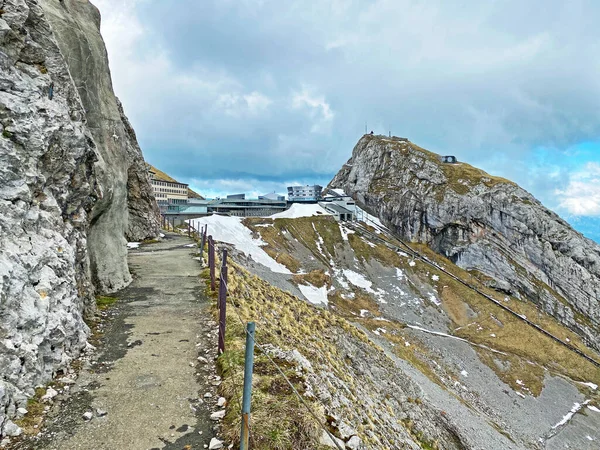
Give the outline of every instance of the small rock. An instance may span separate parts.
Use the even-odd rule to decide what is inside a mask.
[[[16,437],[21,435],[22,431],[22,429],[12,421],[8,420],[4,425],[4,432],[5,436],[12,437]]]
[[[357,436],[352,436],[346,443],[346,447],[352,450],[358,450],[360,446],[360,438]]]
[[[87,421],[91,420],[93,417],[93,413],[88,411],[83,414],[83,419]]]
[[[22,408],[18,408],[17,411],[20,415],[24,416],[25,415],[28,413],[28,410],[24,408],[20,407]]]
[[[223,442],[215,438],[212,438],[209,444],[208,449],[211,450],[217,450],[223,448]]]
[[[107,411],[103,410],[98,408],[97,410],[96,408],[96,413],[98,417],[102,417],[107,415]]]
[[[41,398],[42,401],[46,401],[51,399],[58,395],[58,392],[54,389],[52,387],[48,387],[48,388],[46,391],[46,392]]]
[[[194,367],[194,363],[192,362],[189,363],[190,367]]]
[[[208,392],[204,394],[204,398],[211,398],[213,395],[210,393]]]
[[[217,403],[218,407],[224,407],[226,404],[226,399],[224,397],[220,397]]]
[[[226,411],[227,410],[223,410],[212,413],[210,416],[210,419],[216,421],[223,419],[225,415]]]
[[[196,359],[199,359],[197,360],[203,363],[208,363],[208,360],[205,358],[201,356],[200,356]]]
[[[338,448],[329,435],[324,430],[319,441],[319,442],[322,446],[330,448]],[[334,436],[335,439],[338,445],[342,448],[344,448],[346,444],[341,440],[337,438]]]

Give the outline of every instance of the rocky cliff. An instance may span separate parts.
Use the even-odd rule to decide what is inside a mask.
[[[145,164],[134,134],[112,89],[106,51],[99,31],[100,17],[98,10],[86,0],[0,0],[0,262],[0,436],[17,434],[19,430],[10,419],[32,394],[34,386],[45,383],[58,371],[63,370],[85,344],[88,332],[82,316],[94,310],[94,293],[119,290],[131,281],[126,259],[126,237],[140,239],[158,234],[157,211],[146,174]]]
[[[424,243],[482,279],[493,288],[531,300],[584,338],[588,345],[600,350],[600,246],[578,233],[556,214],[546,208],[530,194],[510,181],[490,175],[465,163],[444,164],[440,156],[423,149],[403,138],[365,135],[354,148],[352,156],[330,183],[329,187],[343,189],[376,216],[398,236],[409,241]]]

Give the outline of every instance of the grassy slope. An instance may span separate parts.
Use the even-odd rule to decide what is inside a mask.
[[[301,349],[302,355],[308,359],[316,370],[328,370],[351,387],[360,381],[350,376],[346,368],[346,357],[331,340],[326,338],[335,329],[342,330],[348,337],[371,345],[365,335],[343,318],[325,310],[316,308],[250,274],[236,264],[231,264],[229,271],[229,301],[237,306],[237,313],[229,305],[227,312],[226,352],[219,358],[219,366],[224,379],[221,392],[234,407],[230,407],[224,421],[225,436],[236,445],[239,441],[241,391],[243,372],[243,357],[245,337],[242,322],[255,321],[257,325],[256,339],[262,346],[271,345],[284,350]],[[270,449],[296,449],[319,448],[318,441],[321,431],[319,424],[328,424],[328,419],[318,401],[313,397],[304,397],[318,416],[318,422],[311,417],[263,354],[257,348],[256,352],[252,405],[252,424],[253,448]],[[305,373],[286,360],[275,358],[300,393],[305,393]],[[367,419],[357,430],[363,442],[370,448],[383,448],[366,432],[376,430],[379,425],[375,420]],[[353,405],[360,405],[362,401],[347,391],[347,396]],[[355,408],[349,405],[346,417],[352,417]],[[367,410],[367,416],[376,416],[368,413],[369,405],[363,405]],[[381,351],[373,346],[374,353]]]
[[[505,382],[516,390],[537,395],[541,392],[546,371],[563,375],[578,381],[590,381],[600,385],[600,371],[589,362],[573,353],[549,338],[544,336],[468,288],[443,274],[420,262],[411,268],[406,259],[382,244],[369,245],[363,237],[357,234],[349,234],[349,243],[358,260],[376,260],[385,266],[400,268],[417,281],[428,283],[432,274],[440,276],[438,292],[444,309],[452,321],[455,335],[506,353],[504,356],[477,348],[480,359],[493,370]],[[276,219],[271,227],[260,227],[254,228],[270,246],[282,252],[292,247],[283,247],[290,240],[281,234],[284,229],[290,238],[294,237],[328,265],[329,257],[335,257],[335,248],[343,243],[338,225],[327,217],[311,217],[298,219]],[[381,315],[376,302],[368,293],[356,288],[354,299],[345,299],[339,292],[330,294],[330,303],[338,314],[360,323],[372,331],[383,325],[372,318]],[[530,303],[510,298],[506,305],[562,339],[569,339],[571,344],[599,360],[599,356],[585,346],[578,336]],[[431,356],[424,347],[417,345],[406,346],[402,345],[407,339],[403,324],[387,322],[385,326],[389,331],[384,337],[396,344],[395,351],[439,383],[439,379],[428,366]],[[423,245],[418,245],[418,250],[459,277],[467,280],[498,300],[504,300],[505,296],[485,287],[481,281]],[[324,258],[316,242],[322,236],[327,253]],[[360,318],[360,309],[372,311],[369,317]],[[470,319],[466,311],[475,312],[476,317]],[[516,381],[523,382],[528,391]],[[306,275],[297,278],[307,279]]]
[[[477,347],[479,359],[515,390],[536,396],[542,391],[545,373],[558,374],[577,381],[600,383],[600,371],[592,364],[539,333],[466,287],[418,260],[412,266],[410,258],[400,255],[381,244],[370,245],[359,234],[349,234],[347,244],[342,239],[338,224],[326,216],[295,219],[248,219],[246,224],[268,244],[269,254],[288,255],[296,272],[302,265],[293,255],[295,239],[309,250],[327,269],[342,245],[350,246],[358,260],[376,260],[385,266],[400,268],[416,285],[430,282],[432,274],[439,275],[438,296],[453,325],[453,334],[507,354],[502,355]],[[433,358],[426,346],[416,341],[402,323],[377,320],[381,315],[378,303],[370,294],[359,288],[351,288],[353,299],[338,289],[329,295],[330,311],[319,310],[234,266],[230,284],[231,299],[239,306],[243,321],[264,317],[266,321],[258,320],[258,340],[286,349],[301,348],[311,362],[320,362],[333,369],[340,378],[347,377],[344,367],[344,360],[333,344],[323,337],[331,327],[339,327],[358,339],[367,338],[347,321],[354,322],[372,331],[384,326],[387,331],[382,337],[392,343],[396,354],[411,363],[436,383],[444,384],[434,367]],[[268,366],[264,357],[259,356],[256,385],[260,392],[254,401],[262,426],[253,432],[262,449],[295,448],[290,442],[298,442],[310,449],[309,441],[314,443],[319,430],[292,395]],[[234,384],[241,384],[241,366],[244,336],[237,317],[228,310],[228,351],[220,360],[225,379],[222,391],[230,401],[237,402]],[[576,335],[530,303],[511,298],[505,304],[519,313],[599,360],[599,356],[585,346]],[[422,245],[416,247],[420,252],[458,276],[469,281],[498,300],[504,301],[505,296],[485,287],[478,279]],[[331,278],[320,270],[293,277],[296,282],[330,286]],[[229,437],[235,440],[238,435],[239,415],[234,407],[225,421]],[[294,367],[281,361],[301,392],[303,388],[303,380]],[[372,422],[359,431],[363,432],[377,425]],[[370,311],[361,318],[360,310]],[[273,226],[261,227],[257,224],[269,224]],[[315,409],[323,414],[315,402]],[[324,240],[319,246],[319,237]]]
[[[397,141],[378,136],[368,137],[367,138],[394,151],[400,152],[404,156],[416,156],[421,157],[421,164],[432,163],[437,166],[446,178],[446,183],[440,186],[430,185],[436,198],[441,201],[443,197],[443,188],[448,187],[458,194],[463,195],[469,192],[472,187],[481,184],[491,187],[501,183],[515,186],[513,182],[504,178],[491,175],[480,169],[463,162],[456,164],[445,164],[441,162],[441,156],[410,142]],[[390,171],[391,166],[387,160],[382,166],[387,167],[378,179],[372,184],[371,189],[385,196],[387,190],[396,188],[397,168]],[[422,180],[414,181],[421,184]]]

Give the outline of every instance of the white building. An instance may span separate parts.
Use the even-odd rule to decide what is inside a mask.
[[[321,200],[322,192],[322,186],[318,185],[308,185],[304,186],[294,186],[288,187],[288,201],[293,202],[316,202]]]
[[[155,197],[159,207],[164,207],[170,205],[185,205],[188,201],[188,184],[180,183],[152,167],[149,168],[150,182],[153,188]]]

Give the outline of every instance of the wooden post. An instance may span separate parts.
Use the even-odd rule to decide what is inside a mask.
[[[203,230],[201,239],[200,252],[200,257],[203,258],[203,253],[205,244],[206,236],[206,230]]]
[[[187,225],[188,237],[191,237],[191,230],[189,221],[188,220]]]
[[[214,244],[212,235],[208,235],[208,256],[210,276],[211,289],[214,293],[215,290],[215,265]]]
[[[244,379],[243,391],[242,410],[241,436],[240,439],[240,450],[248,450],[249,442],[250,411],[251,407],[252,381],[253,369],[255,324],[254,322],[247,323],[246,336],[245,358]]]
[[[222,354],[225,350],[225,339],[226,317],[226,307],[227,285],[227,250],[223,248],[222,257],[222,263],[220,276],[219,295],[219,329],[218,350],[218,354]]]

